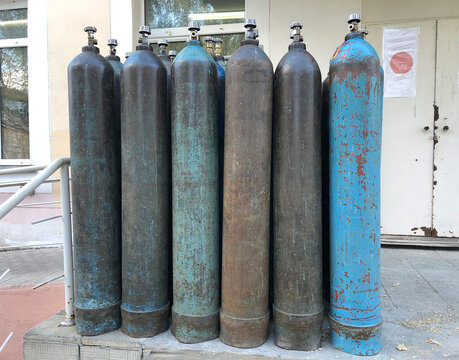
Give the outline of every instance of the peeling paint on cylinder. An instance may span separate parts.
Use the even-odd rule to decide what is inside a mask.
[[[251,38],[246,38],[239,49],[230,57],[226,69],[224,189],[223,223],[222,284],[222,307],[220,315],[221,328],[220,337],[221,341],[229,345],[243,348],[258,347],[267,340],[269,316],[268,299],[269,265],[270,193],[271,159],[273,68],[268,56],[258,47],[258,41]]]
[[[274,302],[275,344],[285,349],[313,351],[320,347],[323,314],[322,287],[322,222],[321,203],[322,199],[321,154],[321,73],[317,63],[301,40],[293,41],[287,53],[278,64],[274,77],[273,156],[274,266]]]
[[[331,342],[334,347],[353,354],[362,355],[373,355],[381,350],[380,275],[380,170],[382,107],[382,88],[380,64],[377,53],[369,43],[364,40],[364,33],[357,31],[347,35],[345,41],[336,51],[330,63],[330,122],[329,126],[330,158],[330,241],[331,282],[330,295]]]
[[[199,40],[188,40],[184,49],[178,54],[173,63],[171,73],[172,91],[171,98],[172,120],[173,226],[173,267],[174,295],[172,317],[172,332],[179,341],[186,343],[194,343],[215,339],[218,335],[218,314],[220,301],[219,266],[218,173],[217,67],[214,60],[203,48]]]
[[[120,178],[117,170],[119,161],[116,157],[116,132],[114,82],[114,71],[110,63],[99,54],[99,49],[92,45],[83,46],[83,52],[72,60],[68,68],[70,137],[72,176],[72,197],[75,276],[75,304],[76,330],[83,335],[97,335],[119,328],[121,323],[120,310],[121,295],[120,256]]]
[[[121,74],[122,189],[122,301],[121,309],[122,317],[122,331],[131,337],[150,337],[167,330],[169,326],[168,268],[170,235],[170,142],[167,117],[167,72],[165,66],[152,51],[148,44],[142,43],[132,55],[125,62]]]

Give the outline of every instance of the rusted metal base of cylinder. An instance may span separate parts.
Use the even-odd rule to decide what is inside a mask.
[[[342,351],[357,355],[374,355],[380,352],[381,348],[381,336],[382,322],[373,326],[352,326],[341,323],[331,318],[330,319],[331,331],[330,338],[332,346]]]
[[[224,343],[228,345],[240,348],[252,348],[260,346],[265,343],[268,337],[268,329],[270,314],[269,310],[266,314],[258,318],[238,318],[232,317],[220,312],[220,323],[221,327],[220,334],[220,340]]]
[[[212,340],[218,337],[218,311],[212,314],[205,316],[191,316],[178,313],[172,308],[172,333],[178,341],[189,344],[202,342]]]
[[[139,338],[151,337],[166,331],[169,329],[169,324],[170,304],[162,308],[152,311],[141,312],[129,311],[121,307],[121,314],[122,318],[121,331],[130,337]]]
[[[84,309],[75,307],[75,315],[76,329],[80,335],[91,336],[99,335],[108,332],[118,329],[121,325],[120,304],[121,302],[104,308],[94,309]]]
[[[323,310],[314,314],[301,315],[285,313],[273,307],[275,327],[275,342],[277,346],[290,350],[294,350],[313,351],[319,349],[321,342],[321,329],[323,318]]]

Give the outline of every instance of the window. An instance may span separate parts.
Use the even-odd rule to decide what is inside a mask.
[[[226,56],[230,55],[240,46],[240,42],[244,39],[244,29],[243,25],[245,4],[245,0],[145,0],[145,23],[149,25],[152,29],[150,40],[154,45],[159,38],[166,38],[169,42],[168,50],[173,49],[179,51],[185,46],[185,42],[188,38],[188,32],[187,28],[189,20],[196,20],[200,22],[201,28],[199,33],[202,42],[207,35],[220,37],[223,41],[222,48],[222,55]]]
[[[27,9],[8,9],[0,11],[0,126],[1,159],[30,159],[29,132],[28,77],[27,33]]]

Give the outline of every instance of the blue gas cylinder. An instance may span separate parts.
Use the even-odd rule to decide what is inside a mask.
[[[380,169],[383,83],[379,58],[373,47],[364,38],[367,32],[358,30],[359,14],[352,14],[349,18],[349,28],[351,32],[346,36],[345,41],[336,51],[330,62],[329,125],[330,226],[330,302],[331,340],[333,346],[346,352],[361,355],[372,355],[378,353],[381,347],[380,278]]]

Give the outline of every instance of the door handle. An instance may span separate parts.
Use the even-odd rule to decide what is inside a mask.
[[[424,126],[423,130],[424,128],[424,131],[427,131],[431,128],[428,126]]]
[[[450,130],[449,129],[449,126],[445,125],[444,127],[443,125],[443,130],[446,131]]]

